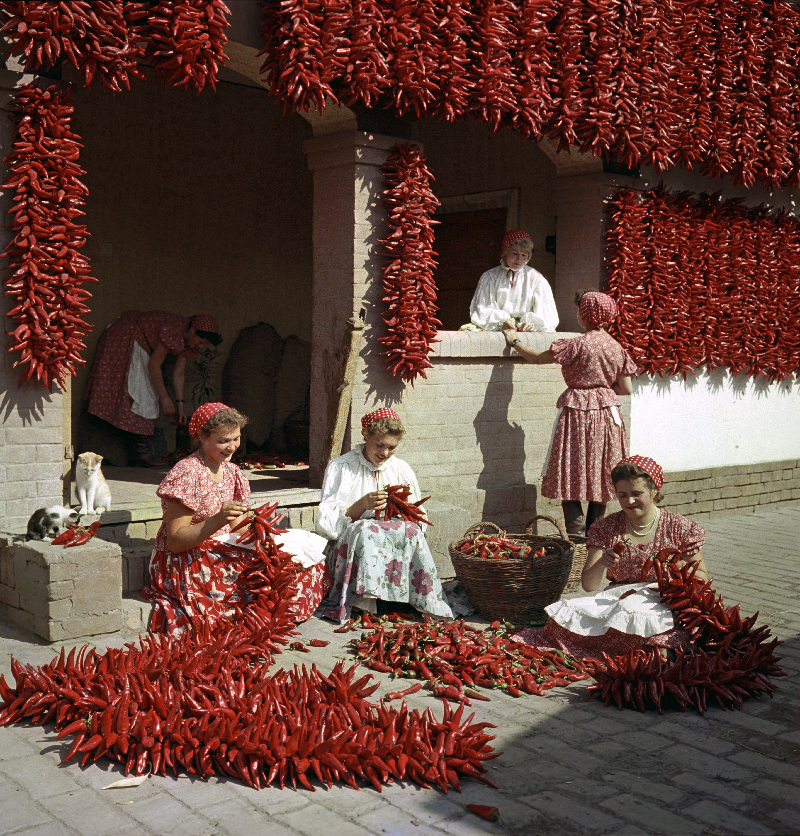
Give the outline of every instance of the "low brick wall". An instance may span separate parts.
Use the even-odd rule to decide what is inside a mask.
[[[85,545],[69,548],[51,546],[48,541],[21,541],[9,536],[0,536],[0,616],[50,642],[114,632],[123,626],[122,587],[119,568],[121,557],[119,545],[95,538]]]
[[[666,473],[664,477],[664,498],[663,507],[697,520],[726,513],[754,511],[759,506],[800,500],[800,459]]]

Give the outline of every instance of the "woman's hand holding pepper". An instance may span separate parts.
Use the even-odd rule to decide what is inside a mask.
[[[358,519],[367,511],[374,511],[376,514],[385,508],[388,497],[388,493],[384,490],[376,490],[365,495],[355,503],[346,511],[346,515],[354,521]]]
[[[234,501],[227,501],[222,504],[221,510],[214,515],[219,523],[217,530],[227,525],[232,525],[240,520],[243,515],[247,512],[248,506],[240,502]]]
[[[525,332],[535,332],[536,328],[534,324],[525,322],[518,330]]]

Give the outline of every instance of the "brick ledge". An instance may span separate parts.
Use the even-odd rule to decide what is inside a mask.
[[[433,344],[431,358],[476,357],[510,358],[520,359],[516,352],[512,352],[501,332],[485,331],[440,331],[437,335],[438,342]],[[519,332],[518,335],[521,342],[533,350],[544,351],[557,339],[576,337],[579,333],[563,332]]]

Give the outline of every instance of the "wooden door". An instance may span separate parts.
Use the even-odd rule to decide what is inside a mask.
[[[441,223],[435,227],[435,239],[434,248],[438,255],[439,264],[434,276],[438,291],[439,312],[437,317],[442,323],[442,330],[457,330],[462,325],[469,322],[469,307],[478,281],[482,273],[498,264],[502,239],[506,231],[507,208],[443,214],[435,217]]]

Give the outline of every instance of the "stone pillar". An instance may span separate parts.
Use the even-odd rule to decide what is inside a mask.
[[[364,132],[347,132],[320,136],[306,141],[303,146],[314,178],[313,231],[313,284],[310,451],[311,484],[320,484],[323,473],[320,463],[325,440],[332,428],[334,397],[341,382],[341,348],[347,320],[365,308],[366,314],[362,358],[375,350],[370,329],[381,326],[381,260],[376,248],[377,241],[386,231],[380,194],[384,187],[381,167],[389,155],[391,147],[407,140]],[[355,375],[364,374],[360,363]]]
[[[14,321],[4,319],[5,326],[0,337],[0,403],[2,407],[2,423],[0,436],[0,529],[14,533],[24,532],[30,515],[38,508],[63,503],[62,475],[65,451],[62,431],[64,394],[55,385],[52,393],[34,380],[19,386],[20,368],[12,369],[19,353],[9,353],[9,339],[5,334]],[[32,77],[0,68],[0,160],[11,152],[15,128],[8,117],[8,104],[17,86],[33,81]],[[4,219],[0,225],[0,249],[5,248],[13,231],[4,227],[11,220],[6,215],[11,205],[13,193],[7,190],[0,198],[0,210]],[[3,294],[0,309],[3,315],[17,303],[13,298]],[[2,179],[7,178],[7,166],[2,166]]]
[[[560,331],[579,331],[573,300],[576,291],[601,288],[604,274],[604,246],[603,235],[607,224],[606,201],[616,188],[634,183],[633,178],[596,171],[574,176],[558,177],[553,188],[553,198],[556,205],[556,268],[554,294],[560,317]]]

